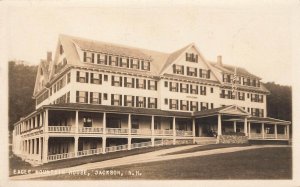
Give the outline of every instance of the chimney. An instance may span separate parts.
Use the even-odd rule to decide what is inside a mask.
[[[53,61],[52,60],[52,52],[49,52],[48,50],[47,55],[47,62]]]
[[[222,56],[220,55],[218,56],[217,57],[217,64],[221,66],[222,66]]]

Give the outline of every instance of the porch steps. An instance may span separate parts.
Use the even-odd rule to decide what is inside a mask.
[[[198,137],[196,138],[195,139],[195,143],[201,145],[216,144],[217,140],[215,137]]]

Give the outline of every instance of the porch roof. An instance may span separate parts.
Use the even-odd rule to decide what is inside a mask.
[[[250,114],[248,113],[240,107],[233,105],[228,105],[226,106],[225,106],[217,108],[206,110],[194,112],[194,116],[197,118],[198,117],[203,117],[216,115],[221,114],[237,116],[249,116]]]
[[[120,113],[128,114],[128,113],[132,114],[149,115],[164,116],[173,117],[171,116],[180,117],[192,117],[192,113],[188,112],[167,111],[162,110],[158,109],[141,108],[129,107],[116,106],[100,105],[83,104],[73,103],[65,103],[65,104],[45,105],[44,108],[49,108],[61,110],[62,109],[75,111],[76,110],[91,111],[95,111],[113,113],[115,112]]]
[[[289,121],[282,120],[269,117],[260,117],[250,116],[252,117],[248,118],[248,121],[251,122],[264,123],[283,124],[291,124],[291,122]]]

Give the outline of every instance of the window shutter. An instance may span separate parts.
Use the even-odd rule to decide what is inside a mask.
[[[145,109],[146,105],[146,97],[144,97],[144,103],[143,104]]]
[[[198,55],[196,55],[196,59],[195,59],[197,63],[198,61]]]
[[[194,71],[195,73],[196,78],[198,73],[197,69],[196,67]]]
[[[85,92],[85,103],[88,103],[88,92]]]
[[[127,87],[127,77],[124,77],[124,87]]]
[[[139,70],[140,68],[140,63],[138,59],[137,61],[137,66]]]
[[[157,81],[155,81],[155,90],[157,90]]]
[[[157,108],[157,98],[155,98],[155,108]]]
[[[150,97],[148,97],[148,108],[150,108]]]
[[[182,83],[180,83],[180,92],[182,92]]]
[[[89,83],[89,74],[90,73],[86,72],[86,83]]]
[[[178,110],[178,103],[179,103],[177,99],[176,101],[176,110]]]
[[[186,61],[188,61],[188,53],[186,53]]]
[[[90,92],[90,103],[92,103],[93,96],[93,92]]]
[[[146,70],[150,71],[150,62],[147,62],[148,66],[148,69]]]
[[[137,77],[136,82],[136,88],[139,88],[139,84],[138,86],[139,83],[139,79]]]
[[[112,76],[111,81],[111,85],[114,86],[114,76]]]
[[[119,105],[122,106],[122,95],[119,95]]]
[[[102,95],[103,94],[99,93],[98,98],[99,98],[98,103],[99,104],[103,103],[102,102]]]
[[[86,58],[87,54],[85,51],[83,54],[83,62],[86,62]]]
[[[187,92],[188,94],[189,92],[189,84],[186,84]]]
[[[150,90],[150,80],[148,80],[148,90]]]
[[[169,91],[173,90],[172,89],[172,82],[169,82]]]
[[[94,76],[93,77],[94,73],[91,73],[90,76],[91,83],[92,83]]]
[[[172,107],[171,104],[172,106],[171,99],[169,99],[169,100],[169,109],[173,108]]]
[[[77,76],[76,79],[78,83],[80,78],[80,73],[81,72],[77,71]]]
[[[187,106],[187,111],[189,108],[189,102],[186,102]]]
[[[76,101],[78,104],[79,100],[79,91],[76,91]]]
[[[146,80],[144,78],[144,89],[146,89]]]
[[[100,81],[99,82],[101,85],[102,83],[102,74],[99,74]]]
[[[104,64],[107,65],[107,55],[105,55]]]
[[[135,84],[134,79],[134,78],[132,78],[132,88],[136,87],[135,86],[134,82]]]
[[[175,75],[176,71],[176,66],[177,65],[173,64],[173,72]]]
[[[138,107],[138,101],[139,97],[137,95],[136,97],[136,107]]]
[[[111,105],[115,104],[113,102],[114,98],[114,94],[111,94]]]
[[[111,65],[111,60],[112,60],[110,55],[109,58],[109,65]]]
[[[128,69],[130,64],[129,62],[129,58],[127,58],[127,65],[126,63],[127,67]]]
[[[182,100],[180,100],[180,109],[181,111],[183,107],[182,106]]]
[[[144,61],[141,61],[141,65],[143,71],[144,69]]]
[[[130,68],[133,68],[133,59],[130,59]]]
[[[120,65],[119,64],[119,57],[116,57],[116,66]]]
[[[179,88],[178,90],[179,86],[179,83],[176,83],[176,92],[178,92]]]
[[[181,67],[182,71],[183,76],[184,74],[184,66]]]
[[[207,73],[207,79],[210,79],[210,76],[211,70],[208,70]]]
[[[92,53],[92,56],[91,63],[94,63],[94,53]]]
[[[123,84],[122,83],[122,77],[120,77],[120,86],[121,88]]]
[[[202,77],[202,69],[199,69],[199,77],[203,78]]]
[[[189,76],[189,67],[187,67],[187,73]]]

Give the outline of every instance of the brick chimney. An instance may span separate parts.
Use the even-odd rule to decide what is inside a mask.
[[[220,55],[218,56],[217,57],[217,64],[221,66],[222,66],[222,56]]]
[[[52,60],[52,52],[49,52],[48,50],[47,55],[47,62],[53,61]]]

